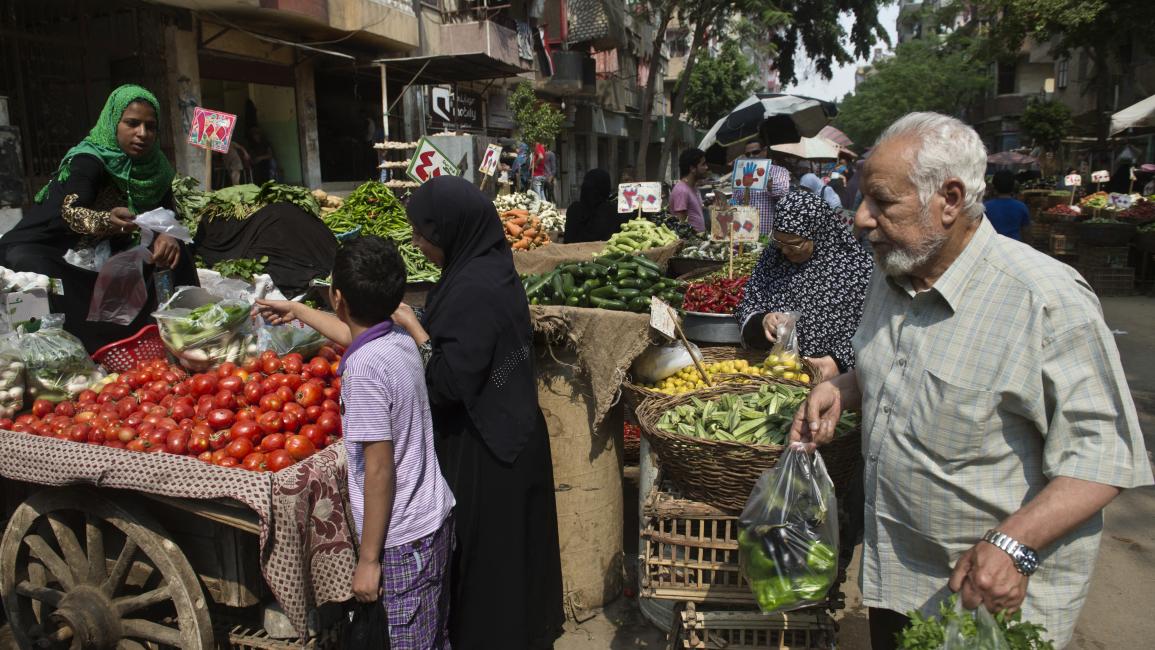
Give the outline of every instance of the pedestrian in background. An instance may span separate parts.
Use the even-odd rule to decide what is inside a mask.
[[[669,198],[669,211],[677,218],[686,222],[698,232],[705,232],[705,221],[702,198],[698,186],[709,173],[704,152],[700,149],[692,148],[684,151],[679,158],[679,169],[680,179],[671,190]]]
[[[999,234],[1018,240],[1023,241],[1023,233],[1030,223],[1030,218],[1029,210],[1025,203],[1013,197],[1015,187],[1014,174],[1008,170],[999,170],[994,174],[992,183],[995,190],[995,196],[984,203],[986,217]]]

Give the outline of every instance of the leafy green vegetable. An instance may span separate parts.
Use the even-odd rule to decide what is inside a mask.
[[[926,617],[916,610],[909,613],[911,624],[897,635],[898,647],[903,650],[940,650],[945,642],[947,626],[952,622],[956,623],[964,639],[974,639],[976,650],[985,650],[987,641],[980,634],[975,618],[968,614],[960,614],[957,608],[957,595],[953,595],[939,605],[939,617]],[[1021,621],[1021,611],[1010,615],[999,611],[994,617],[1006,640],[1010,650],[1054,650],[1053,644],[1044,638],[1045,628],[1040,625]]]
[[[210,268],[225,277],[239,279],[249,283],[253,283],[254,277],[263,273],[269,260],[266,255],[258,259],[245,258],[219,261]],[[202,268],[206,268],[203,259],[197,257],[197,265]]]
[[[194,234],[200,222],[221,219],[245,220],[260,209],[272,203],[288,202],[315,216],[320,216],[320,206],[310,192],[303,187],[281,184],[270,180],[260,186],[249,184],[232,186],[212,192],[198,191],[199,181],[190,177],[176,176],[173,181],[172,186],[175,208],[181,220]]]

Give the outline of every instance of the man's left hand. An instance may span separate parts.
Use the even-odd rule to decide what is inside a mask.
[[[1018,572],[1010,555],[992,544],[980,541],[963,554],[956,565],[949,581],[949,586],[952,591],[960,593],[963,606],[968,609],[975,609],[982,603],[992,612],[1004,611],[1013,612],[1019,609],[1026,595],[1029,578]]]
[[[160,268],[170,269],[175,267],[180,258],[180,246],[176,239],[170,236],[163,234],[158,234],[155,239],[151,247],[153,264]]]

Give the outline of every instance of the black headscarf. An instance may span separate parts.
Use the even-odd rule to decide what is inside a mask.
[[[612,182],[609,173],[599,168],[588,171],[583,180],[579,200],[571,204],[566,213],[566,224],[564,236],[565,243],[575,243],[606,240],[619,230],[624,220],[616,213],[616,201],[611,201]]]
[[[461,178],[441,176],[426,183],[413,193],[406,209],[415,228],[423,237],[444,251],[445,260],[441,279],[427,296],[424,326],[430,335],[435,355],[442,355],[444,364],[451,370],[453,387],[486,445],[498,459],[511,464],[516,459],[540,418],[532,358],[532,331],[527,300],[513,263],[512,254],[493,203],[470,183]]]
[[[805,190],[793,190],[776,205],[774,231],[800,236],[813,242],[814,248],[811,258],[799,264],[790,261],[773,245],[765,249],[745,289],[744,296],[735,316],[742,325],[752,315],[767,312],[802,312],[797,327],[801,352],[805,356],[833,356],[843,370],[854,366],[854,358],[850,342],[861,318],[863,303],[873,269],[873,259],[856,240],[837,212],[819,197]]]

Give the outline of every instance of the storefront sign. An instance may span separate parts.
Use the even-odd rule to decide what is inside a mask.
[[[459,175],[459,169],[438,149],[426,138],[422,138],[407,170],[407,175],[416,182],[424,183],[433,178],[444,175],[455,176]]]
[[[195,107],[190,132],[188,138],[189,144],[221,153],[228,153],[231,142],[231,138],[237,121],[236,115]]]
[[[478,168],[481,173],[492,177],[496,171],[502,150],[502,146],[495,144],[489,144]]]
[[[755,190],[765,190],[767,186],[771,161],[767,159],[748,159],[738,158],[734,163],[732,178],[732,189],[749,188]]]
[[[429,115],[431,124],[436,127],[447,127],[482,128],[483,124],[482,115],[483,105],[482,96],[473,93],[461,92],[454,93],[451,89],[443,87],[432,87],[430,91]]]
[[[657,182],[644,182],[640,183],[624,183],[619,185],[618,192],[618,213],[637,212],[640,208],[643,212],[656,213],[661,211],[661,184]]]

